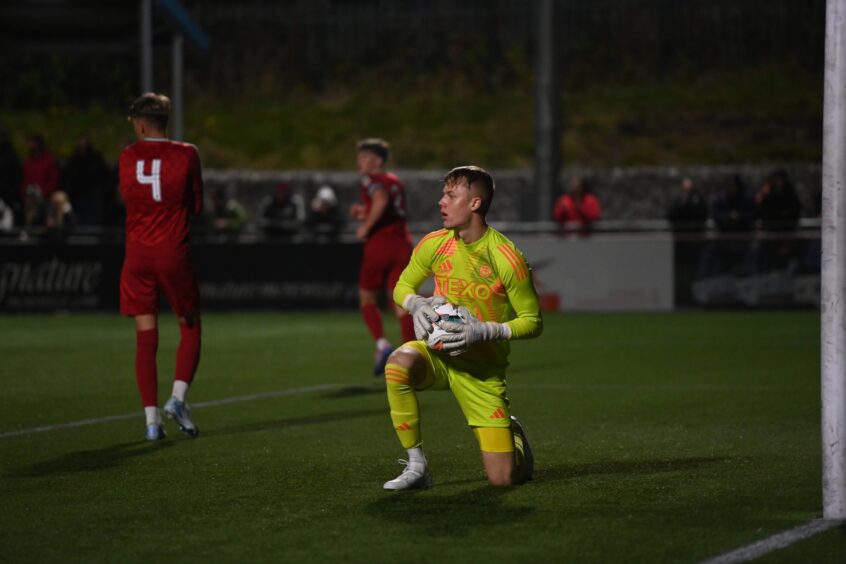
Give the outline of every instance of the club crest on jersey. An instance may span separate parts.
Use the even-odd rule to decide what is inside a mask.
[[[479,269],[479,276],[483,278],[488,278],[492,273],[492,268],[487,264],[482,264],[480,268]]]

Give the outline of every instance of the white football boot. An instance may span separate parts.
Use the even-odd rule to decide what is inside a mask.
[[[163,412],[167,417],[176,421],[181,431],[192,438],[198,437],[199,430],[190,418],[189,410],[186,404],[180,401],[175,397],[171,397],[166,403],[163,408]]]
[[[412,465],[407,461],[401,459],[397,461],[405,467],[401,474],[394,479],[384,483],[383,488],[386,490],[396,491],[418,489],[425,489],[432,486],[432,477],[428,470],[428,467],[424,467],[421,472],[416,468],[412,470]]]
[[[162,425],[158,423],[151,423],[147,425],[145,437],[147,441],[157,441],[166,438],[166,435]]]

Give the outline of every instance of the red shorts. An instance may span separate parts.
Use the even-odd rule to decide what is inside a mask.
[[[157,313],[159,292],[163,293],[174,312],[180,317],[193,316],[199,313],[199,293],[196,278],[188,256],[146,256],[127,251],[121,274],[120,287],[120,314],[128,316],[132,316]]]
[[[409,262],[413,249],[410,241],[403,239],[391,239],[389,240],[371,240],[365,244],[359,279],[359,287],[364,290],[371,291],[379,291],[385,288],[392,292],[402,272]]]

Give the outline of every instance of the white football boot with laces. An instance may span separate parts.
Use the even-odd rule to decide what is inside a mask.
[[[428,470],[428,467],[424,466],[421,471],[418,464],[412,465],[407,461],[401,459],[397,461],[405,467],[401,474],[394,479],[384,483],[383,488],[386,490],[396,491],[416,489],[425,489],[432,486],[432,477]]]
[[[167,417],[176,421],[181,431],[190,437],[194,438],[198,436],[199,430],[193,422],[190,417],[188,406],[184,403],[180,401],[175,397],[171,397],[164,406],[163,411]]]

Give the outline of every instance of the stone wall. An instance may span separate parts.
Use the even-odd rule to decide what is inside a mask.
[[[670,204],[679,191],[681,179],[689,176],[710,201],[730,182],[732,174],[740,174],[751,197],[764,179],[776,168],[783,168],[792,180],[802,201],[802,217],[819,216],[819,198],[821,187],[821,167],[817,164],[796,164],[782,166],[642,167],[638,168],[566,169],[561,173],[561,187],[574,175],[581,175],[589,180],[603,207],[603,218],[624,220],[663,219]],[[299,193],[308,201],[321,185],[327,184],[333,187],[344,210],[359,198],[358,174],[342,172],[300,171],[261,172],[237,170],[207,170],[206,177],[207,190],[223,189],[234,195],[246,208],[251,219],[259,217],[263,201],[270,197],[276,183],[289,182],[294,192]],[[493,221],[532,221],[549,217],[538,218],[538,205],[529,170],[493,170],[497,189],[494,204],[488,217]],[[418,223],[437,221],[443,171],[399,170],[399,174],[407,187],[409,221]]]

